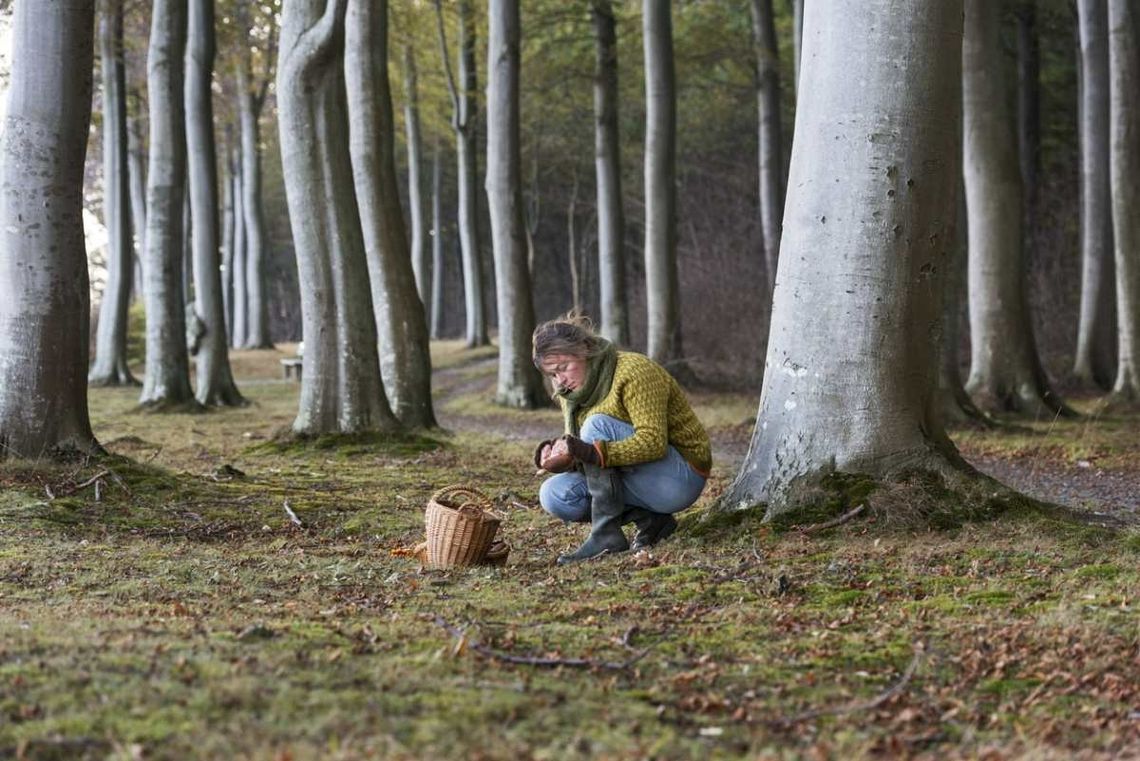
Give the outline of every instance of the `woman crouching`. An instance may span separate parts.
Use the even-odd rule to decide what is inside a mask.
[[[703,490],[712,464],[709,438],[674,378],[661,366],[641,354],[617,350],[608,340],[594,334],[587,319],[573,313],[539,325],[533,333],[533,361],[542,373],[551,378],[564,415],[564,436],[542,442],[535,450],[535,465],[555,475],[541,484],[540,501],[544,509],[564,521],[590,522],[592,532],[577,551],[557,558],[560,564],[589,559],[598,555],[648,547],[668,537],[678,525],[673,515],[695,503]],[[637,527],[631,546],[621,526],[632,521]]]

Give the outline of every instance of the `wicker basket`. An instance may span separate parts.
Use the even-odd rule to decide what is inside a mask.
[[[489,498],[477,490],[462,486],[450,486],[439,490],[429,500],[425,514],[427,546],[427,566],[438,568],[474,565],[483,562],[493,541],[501,519],[489,511],[492,504]]]

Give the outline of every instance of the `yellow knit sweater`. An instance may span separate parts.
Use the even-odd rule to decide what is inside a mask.
[[[673,377],[659,365],[643,355],[631,352],[619,352],[610,392],[596,406],[578,410],[578,427],[592,414],[605,414],[632,424],[635,430],[633,436],[620,441],[595,443],[602,457],[604,467],[619,467],[657,460],[665,456],[667,445],[672,445],[698,473],[707,477],[711,468],[711,448],[707,433],[690,406],[681,388]]]

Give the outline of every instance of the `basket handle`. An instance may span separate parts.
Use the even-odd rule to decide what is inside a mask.
[[[475,503],[490,504],[490,499],[481,492],[476,489],[460,485],[450,485],[442,488],[435,492],[432,499],[442,504],[446,501],[453,502],[459,502],[460,504]]]

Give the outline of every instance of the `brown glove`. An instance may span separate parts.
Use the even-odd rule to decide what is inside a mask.
[[[584,441],[574,436],[566,434],[560,439],[565,442],[567,449],[576,461],[588,464],[597,465],[601,465],[601,457],[598,451],[593,444]]]
[[[555,440],[553,439],[547,439],[538,444],[534,451],[533,460],[535,467],[541,469],[543,468],[543,459],[550,454],[548,448],[552,446]]]

